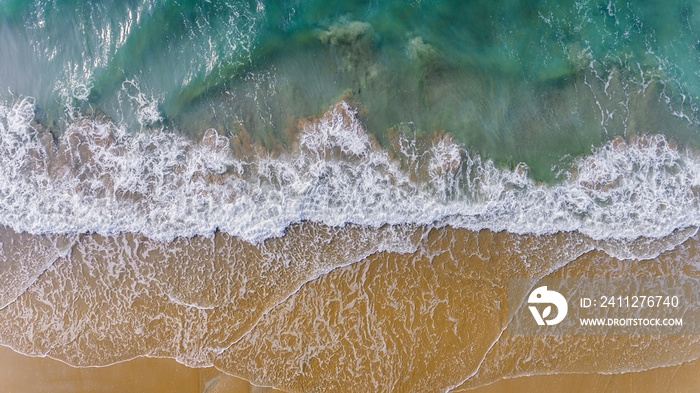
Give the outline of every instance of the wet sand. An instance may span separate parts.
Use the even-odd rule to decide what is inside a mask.
[[[544,393],[565,391],[574,393],[579,392],[597,392],[601,393],[618,392],[632,392],[637,393],[656,392],[680,393],[697,391],[700,384],[700,361],[694,361],[680,365],[655,369],[646,371],[611,375],[595,374],[565,374],[522,377],[500,381],[491,385],[467,391],[475,393],[535,393],[540,392]]]
[[[10,391],[44,391],[53,385],[71,391],[193,391],[226,392],[251,391],[252,386],[275,386],[286,392],[359,391],[508,391],[516,386],[580,388],[609,385],[615,391],[658,387],[662,380],[682,391],[696,383],[686,368],[698,369],[696,361],[678,368],[674,365],[700,358],[700,344],[695,336],[514,336],[508,334],[507,285],[509,277],[529,278],[534,286],[542,277],[700,277],[700,242],[694,227],[661,239],[603,243],[572,232],[543,236],[414,227],[336,228],[304,224],[291,227],[284,236],[253,245],[223,234],[160,243],[131,233],[110,236],[86,235],[65,239],[18,235],[5,228],[7,249],[41,254],[52,263],[27,263],[17,254],[6,255],[7,282],[21,282],[27,289],[9,293],[0,312],[0,341],[24,353],[55,358],[76,366],[108,366],[103,368],[73,368],[55,360],[20,357],[4,349],[3,385]],[[642,261],[627,259],[631,255],[644,256]],[[242,378],[223,376],[217,369]]]
[[[28,357],[19,354],[6,347],[0,347],[0,392],[49,392],[64,393],[73,392],[77,393],[98,392],[164,392],[181,393],[204,392],[201,377],[205,371],[187,368],[170,359],[138,359],[102,368],[75,368],[53,359]]]
[[[53,359],[30,357],[19,354],[8,348],[0,346],[0,392],[49,392],[62,393],[115,392],[210,393],[276,393],[281,391],[271,388],[253,386],[246,380],[226,375],[213,368],[194,369],[182,365],[172,359],[140,358],[104,367],[95,367],[77,368]]]
[[[4,347],[0,347],[0,392],[32,392],[79,393],[95,392],[108,393],[136,392],[171,393],[282,393],[276,389],[253,386],[246,380],[226,375],[213,368],[191,369],[170,359],[141,358],[111,366],[98,368],[74,368],[52,359],[26,357]],[[471,393],[540,393],[559,392],[565,389],[569,392],[617,392],[654,393],[659,392],[680,393],[696,391],[700,383],[700,361],[692,361],[681,365],[659,368],[641,372],[608,375],[602,374],[563,374],[530,376],[502,380],[483,387],[467,390]]]

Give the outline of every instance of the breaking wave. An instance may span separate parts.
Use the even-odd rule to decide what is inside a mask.
[[[81,117],[72,120],[58,140],[36,122],[33,99],[26,98],[0,106],[0,223],[19,231],[42,234],[137,232],[158,240],[209,234],[219,230],[253,243],[282,234],[291,223],[310,221],[332,226],[351,224],[376,227],[388,224],[448,225],[461,228],[541,234],[577,230],[595,239],[628,239],[665,236],[680,228],[700,225],[700,157],[671,143],[662,135],[641,136],[627,141],[618,138],[557,170],[565,180],[555,185],[539,184],[528,177],[528,169],[523,163],[510,171],[465,150],[448,135],[434,138],[425,149],[411,139],[399,136],[392,151],[377,147],[349,102],[342,101],[317,118],[299,120],[300,135],[289,151],[274,156],[255,148],[245,155],[236,150],[238,141],[209,129],[198,142],[162,129],[133,132],[106,119]]]

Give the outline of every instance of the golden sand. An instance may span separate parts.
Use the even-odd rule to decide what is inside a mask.
[[[0,392],[6,393],[35,392],[76,393],[99,392],[162,392],[179,393],[204,392],[204,386],[200,380],[203,371],[187,368],[170,359],[138,359],[102,368],[74,368],[53,359],[28,357],[16,353],[5,347],[0,347]]]
[[[34,392],[75,393],[99,392],[105,393],[140,392],[167,393],[277,393],[282,391],[273,388],[257,387],[242,379],[226,375],[213,368],[193,369],[181,365],[170,359],[141,358],[106,367],[74,368],[52,359],[26,357],[4,347],[0,347],[0,393]],[[561,374],[530,376],[501,380],[490,385],[468,390],[469,393],[557,393],[563,390],[573,393],[597,392],[602,393],[624,392],[649,393],[665,392],[674,393],[695,392],[700,385],[700,360],[679,365],[654,369],[646,371],[617,374]]]
[[[531,376],[502,380],[491,385],[466,391],[472,393],[555,393],[564,391],[574,393],[583,392],[609,393],[620,392],[650,393],[655,392],[680,393],[696,392],[700,386],[700,361],[693,361],[679,365],[654,369],[646,371],[607,375],[601,374],[562,374]]]
[[[533,286],[542,277],[700,277],[699,241],[693,228],[659,240],[640,240],[631,243],[597,242],[576,233],[539,236],[452,229],[328,227],[306,224],[291,227],[285,236],[253,245],[223,234],[160,243],[132,234],[108,236],[84,235],[71,239],[69,255],[63,240],[17,235],[6,229],[4,236],[15,241],[15,249],[40,250],[50,266],[34,263],[21,270],[25,259],[16,253],[6,259],[13,268],[2,279],[18,277],[29,287],[0,310],[0,341],[26,354],[56,358],[77,366],[110,365],[102,368],[74,368],[50,359],[24,357],[3,349],[0,386],[8,391],[56,391],[94,391],[213,392],[266,391],[256,386],[274,386],[286,392],[372,392],[511,391],[515,385],[538,391],[564,385],[567,391],[604,386],[613,391],[648,391],[662,383],[683,392],[698,381],[689,376],[699,367],[700,347],[696,336],[514,336],[508,334],[507,286],[509,277],[531,278]],[[637,255],[648,254],[648,260],[636,261],[610,257],[628,255],[632,249]]]

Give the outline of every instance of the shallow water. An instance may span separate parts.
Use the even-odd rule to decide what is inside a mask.
[[[41,250],[47,255],[64,254],[44,270],[37,270],[26,280],[34,282],[0,311],[2,344],[28,355],[53,357],[75,366],[103,366],[142,356],[172,358],[191,367],[213,367],[261,386],[275,386],[287,391],[437,391],[478,387],[505,377],[559,373],[621,373],[677,364],[698,358],[695,336],[514,336],[508,334],[508,277],[531,277],[534,286],[544,276],[587,277],[697,277],[698,237],[694,228],[665,239],[640,242],[627,249],[576,234],[538,236],[453,229],[387,228],[372,231],[359,227],[341,229],[307,224],[295,227],[283,238],[271,239],[256,246],[219,233],[212,238],[197,237],[164,243],[129,234],[108,236],[83,235],[75,239],[68,256],[60,249]],[[31,244],[42,238],[20,236],[6,229],[6,236],[24,244],[26,252],[40,252]],[[647,252],[646,260],[615,259],[606,253],[624,253],[632,250]],[[395,249],[391,242],[412,239],[412,249]]]
[[[36,98],[41,118],[60,134],[74,116],[99,111],[137,131],[142,125],[165,126],[170,130],[195,136],[210,126],[234,135],[240,122],[256,140],[270,148],[289,143],[283,133],[290,119],[316,115],[348,93],[363,106],[368,131],[385,143],[387,127],[409,133],[428,134],[444,130],[473,150],[506,165],[528,164],[538,179],[552,179],[550,167],[566,154],[579,155],[615,136],[659,132],[697,146],[695,127],[700,81],[692,70],[699,57],[693,4],[684,2],[660,5],[641,5],[634,2],[500,2],[460,1],[414,2],[328,2],[318,1],[267,2],[237,1],[186,2],[134,1],[108,5],[56,0],[6,2],[0,9],[2,25],[0,76],[5,98],[29,96]]]

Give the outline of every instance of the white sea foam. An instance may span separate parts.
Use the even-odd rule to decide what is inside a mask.
[[[233,156],[228,138],[211,129],[196,143],[175,133],[163,131],[131,132],[108,121],[80,118],[71,123],[56,145],[47,133],[33,127],[34,105],[29,97],[0,108],[0,224],[31,233],[138,232],[155,239],[168,240],[178,236],[206,235],[218,229],[253,242],[281,234],[291,223],[307,220],[338,227],[348,223],[376,227],[386,224],[451,225],[464,228],[541,234],[562,231],[579,231],[596,239],[627,239],[665,236],[677,229],[700,225],[699,191],[700,183],[700,158],[671,146],[662,135],[645,136],[633,142],[615,141],[599,148],[564,172],[568,180],[553,186],[535,184],[527,175],[526,165],[508,171],[461,148],[448,137],[436,141],[426,153],[417,152],[409,140],[401,140],[403,167],[385,151],[374,147],[352,108],[343,101],[315,121],[305,122],[297,149],[281,158],[262,156],[246,161]]]
[[[134,79],[123,81],[120,94],[123,93],[128,99],[131,105],[135,107],[136,118],[141,127],[146,126],[161,122],[163,120],[158,109],[159,100],[151,96],[150,97],[141,91],[138,80]]]

